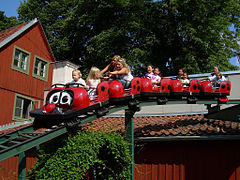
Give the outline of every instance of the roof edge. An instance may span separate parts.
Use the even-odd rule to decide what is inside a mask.
[[[34,19],[28,23],[26,25],[16,32],[1,42],[0,43],[0,48],[1,48],[11,41],[24,32],[29,28],[38,22],[37,18]]]
[[[240,140],[240,135],[204,135],[202,136],[175,136],[157,137],[136,137],[135,136],[134,141],[143,142],[153,142],[174,141],[186,141],[199,140],[203,141],[218,140]]]
[[[189,115],[203,115],[209,113],[206,111],[197,111],[193,112],[188,112],[170,113],[172,112],[168,113],[148,113],[134,114],[133,118],[138,117],[157,117],[170,116],[174,116]],[[103,116],[103,117],[108,118],[124,118],[125,116],[125,114],[121,113],[118,114],[116,113],[112,114],[111,114]]]

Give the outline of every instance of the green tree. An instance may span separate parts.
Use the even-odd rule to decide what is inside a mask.
[[[172,59],[168,63],[173,72],[178,70],[178,68],[184,67],[188,72],[192,73],[209,72],[215,64],[223,70],[237,69],[229,63],[228,59],[235,55],[240,51],[238,41],[239,41],[240,9],[239,1],[231,0],[212,1],[202,0],[179,0],[169,1],[162,1],[162,5],[166,10],[169,18],[169,22],[173,25],[169,25],[169,29],[172,33],[175,44],[179,44],[175,52],[176,56],[170,58]],[[233,24],[237,29],[232,31],[229,27]]]
[[[13,16],[11,17],[7,17],[4,15],[4,11],[0,11],[0,31],[2,31],[14,26],[20,24],[20,23],[17,19],[17,18]]]
[[[114,54],[118,54],[127,59],[135,74],[140,74],[145,71],[145,67],[149,64],[159,66],[164,75],[175,75],[179,68],[184,68],[190,73],[210,72],[215,65],[220,67],[222,71],[227,70],[232,70],[237,68],[230,64],[228,59],[240,51],[239,46],[239,24],[240,6],[238,0],[211,1],[205,0],[163,0],[159,1],[143,0],[53,0],[49,1],[33,0],[23,1],[18,10],[20,19],[26,21],[37,17],[43,25],[52,48],[57,60],[63,60],[67,59],[82,65],[83,74],[87,74],[92,65],[102,68],[108,63]],[[235,26],[230,30],[229,26]]]

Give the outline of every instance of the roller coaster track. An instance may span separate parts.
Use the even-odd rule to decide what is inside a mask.
[[[55,128],[49,129],[47,130],[49,131],[40,132],[34,131],[33,126],[34,125],[30,125],[12,132],[7,133],[0,136],[0,161],[2,161],[8,158],[18,154],[26,151],[43,143],[55,138],[68,132],[69,130],[66,125],[62,125]],[[74,126],[81,126],[98,118],[96,114],[90,112],[90,113],[87,114],[80,117],[80,121],[76,122],[75,122]],[[109,111],[107,114],[115,112],[124,109],[132,109],[128,106],[126,105],[123,105],[119,106],[111,106],[109,107]],[[185,100],[179,100],[175,101],[169,101],[165,104],[187,104],[189,103]],[[156,105],[158,104],[154,101],[151,101],[147,102],[142,102],[138,105],[140,106],[147,106]],[[213,100],[209,101],[205,100],[207,101],[197,101],[196,104],[218,104],[218,102]],[[240,100],[231,100],[226,103],[227,104],[240,104]],[[136,111],[135,109],[132,117]]]
[[[34,130],[33,125],[29,125],[29,126],[24,127],[15,131],[0,135],[0,162],[6,159],[25,151],[30,149],[50,140],[55,138],[68,132],[69,130],[66,125],[62,125],[54,128],[48,129],[46,130],[48,131],[40,132],[36,131],[38,130]],[[80,118],[80,121],[75,123],[74,125],[80,126],[98,118],[94,113],[89,113]],[[127,106],[121,106],[117,107],[113,106],[115,107],[110,107],[109,113],[115,112],[125,108],[126,110]]]

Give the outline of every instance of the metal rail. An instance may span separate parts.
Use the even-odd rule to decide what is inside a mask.
[[[33,126],[34,125],[30,125],[12,132],[7,133],[2,135],[0,135],[0,162],[15,155],[19,154],[28,150],[41,144],[57,137],[68,132],[70,130],[65,126],[63,125],[56,128],[50,129],[47,131],[42,132],[38,132],[34,131]],[[84,117],[82,117],[80,121],[75,124],[75,125],[80,126],[93,120],[99,118],[94,114],[89,114]],[[111,113],[128,107],[126,106],[121,106],[117,107],[113,106],[114,107],[110,107],[109,113]]]
[[[33,126],[31,125],[26,127],[0,136],[0,161],[1,161],[13,156],[25,151],[50,140],[67,132],[67,131],[66,127],[60,127],[56,129],[54,129],[48,132],[34,132],[33,130]]]

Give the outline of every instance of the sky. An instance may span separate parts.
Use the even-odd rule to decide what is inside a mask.
[[[23,2],[25,1],[23,0],[0,0],[0,10],[5,12],[5,14],[4,15],[8,17],[15,16],[17,17],[18,16],[17,9],[22,1]],[[237,57],[234,57],[230,59],[230,62],[231,64],[240,66],[239,62],[238,61]]]
[[[20,2],[23,2],[23,0],[0,0],[0,9],[1,11],[5,11],[5,14],[4,15],[8,17],[15,16],[17,17],[18,15],[17,10],[18,6],[19,8]]]

